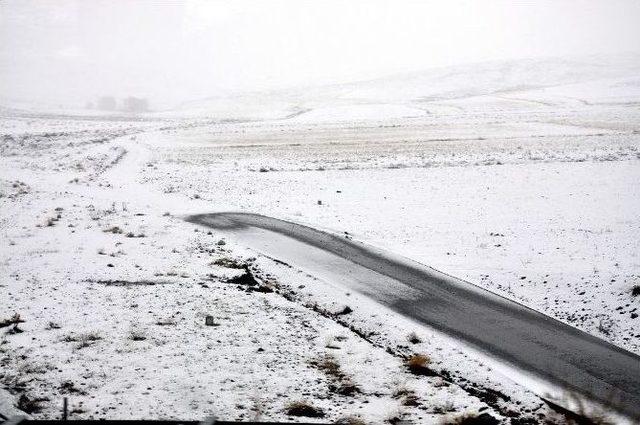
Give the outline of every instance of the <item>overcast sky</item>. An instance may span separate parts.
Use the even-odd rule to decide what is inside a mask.
[[[55,102],[63,104],[82,103],[103,94],[146,96],[157,105],[210,96],[229,91],[264,89],[352,80],[460,63],[517,58],[630,52],[640,53],[640,0],[541,0],[531,1],[471,0],[415,1],[237,1],[222,1],[0,0],[0,99]]]

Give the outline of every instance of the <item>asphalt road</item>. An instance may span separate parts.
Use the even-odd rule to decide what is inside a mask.
[[[475,346],[490,354],[568,391],[589,397],[635,419],[640,421],[640,357],[538,312],[473,285],[420,264],[339,236],[308,227],[260,215],[241,213],[215,213],[190,216],[187,220],[193,223],[237,234],[251,234],[254,240],[279,240],[270,250],[287,249],[288,244],[296,248],[288,250],[303,257],[306,250],[324,262],[327,268],[337,268],[352,281],[359,274],[367,285],[362,292],[394,310],[415,320]],[[397,289],[403,286],[407,291]]]

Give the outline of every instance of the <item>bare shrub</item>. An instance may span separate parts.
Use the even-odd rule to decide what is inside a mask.
[[[391,394],[392,398],[397,399],[407,396],[405,395],[413,394],[414,392],[413,390],[405,386],[400,386],[395,389]]]
[[[340,365],[334,357],[330,355],[326,355],[318,360],[314,360],[310,361],[310,364],[330,376],[337,379],[343,379],[344,375],[341,370]]]
[[[0,322],[0,328],[6,327],[12,325],[17,325],[18,323],[22,323],[25,321],[21,319],[20,314],[16,313],[13,316],[7,319],[1,319]]]
[[[405,386],[401,386],[396,389],[391,395],[393,399],[401,399],[401,404],[404,406],[408,406],[415,407],[420,405],[419,399],[413,390]]]
[[[432,376],[436,374],[428,367],[431,362],[431,360],[428,356],[420,354],[415,354],[406,359],[405,364],[411,373],[417,375],[428,376]]]
[[[413,344],[418,344],[422,342],[422,340],[415,332],[411,332],[407,337],[408,341]]]
[[[325,414],[323,410],[312,405],[304,401],[296,401],[288,404],[285,408],[285,414],[292,416],[301,416],[308,417],[321,418],[325,416]]]
[[[92,345],[103,338],[96,332],[90,332],[86,333],[77,335],[70,334],[72,335],[67,335],[63,337],[62,341],[67,342],[75,342],[78,344],[74,347],[77,349],[80,349],[88,347]]]
[[[343,396],[352,396],[361,392],[359,386],[353,382],[351,378],[341,370],[341,368],[337,360],[332,355],[326,355],[319,359],[310,361],[311,365],[324,372],[332,381],[329,385],[330,391]]]

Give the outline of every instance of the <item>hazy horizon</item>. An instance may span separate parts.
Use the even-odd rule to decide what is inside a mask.
[[[552,57],[576,57],[594,55],[640,54],[640,3],[626,0],[605,3],[591,0],[514,4],[505,1],[353,2],[348,3],[279,1],[266,3],[248,2],[193,1],[162,3],[147,1],[116,3],[103,0],[61,2],[3,1],[0,7],[0,100],[80,106],[102,95],[146,97],[154,107],[174,106],[182,102],[235,92],[257,91],[362,80],[438,67],[480,62]]]

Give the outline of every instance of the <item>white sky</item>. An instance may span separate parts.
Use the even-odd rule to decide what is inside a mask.
[[[147,96],[157,105],[210,96],[229,91],[263,89],[352,80],[460,63],[517,58],[628,52],[640,52],[640,0],[565,0],[509,1],[503,0],[383,1],[303,1],[213,1],[17,0],[0,1],[0,99],[57,102],[62,104],[83,103],[102,94]]]

